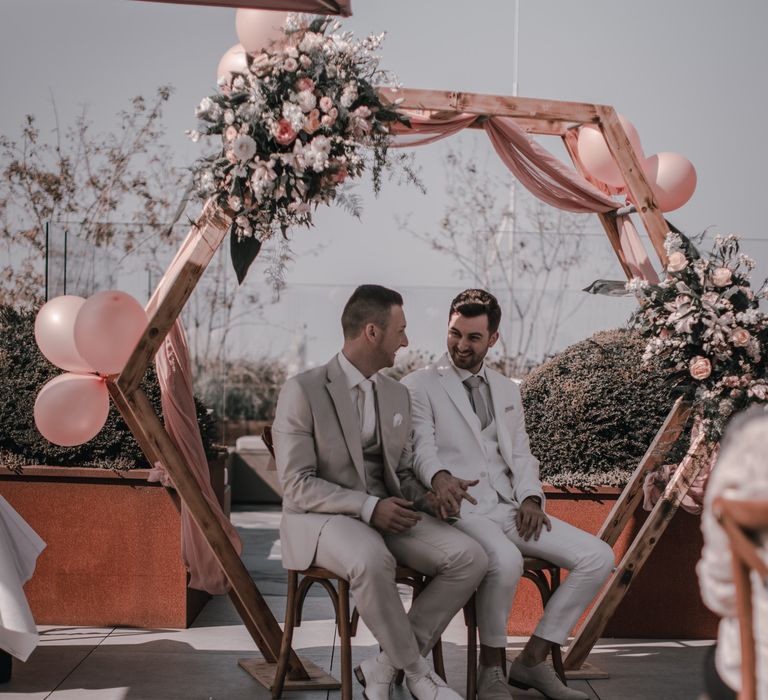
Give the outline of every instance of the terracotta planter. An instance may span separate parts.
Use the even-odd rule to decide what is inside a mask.
[[[699,518],[681,510],[677,513],[607,626],[603,636],[633,638],[715,638],[718,619],[704,605],[700,596],[695,569],[703,545]],[[619,489],[601,488],[589,493],[572,489],[558,489],[546,486],[547,512],[590,533],[597,533],[620,493]],[[518,589],[508,624],[508,634],[513,635],[528,635],[532,633],[542,613],[541,599],[533,584],[523,579]],[[629,543],[642,524],[647,514],[639,508],[614,547],[617,563],[625,553]]]
[[[147,470],[117,472],[101,469],[28,466],[20,476],[0,467],[0,492],[48,544],[39,559],[35,573],[25,588],[36,623],[100,627],[119,626],[184,628],[192,622],[209,598],[208,594],[187,587],[187,575],[180,556],[180,516],[173,495],[160,485],[146,483]],[[217,492],[224,492],[222,461],[221,468],[211,469]]]

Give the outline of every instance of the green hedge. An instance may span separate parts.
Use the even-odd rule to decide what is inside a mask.
[[[0,465],[15,467],[32,464],[44,464],[60,466],[90,466],[122,469],[147,468],[147,462],[119,413],[112,404],[105,427],[90,441],[80,446],[64,447],[54,445],[41,436],[34,423],[33,408],[37,394],[45,383],[62,372],[41,355],[34,338],[35,311],[19,310],[7,305],[0,307],[0,390],[4,399],[0,402]],[[213,424],[203,404],[196,400],[198,419],[208,457],[213,455]],[[142,382],[142,387],[156,411],[161,414],[160,390],[153,364]]]
[[[645,343],[639,335],[627,330],[613,330],[599,333],[566,349],[528,375],[522,385],[522,393],[532,452],[541,461],[541,480],[555,485],[587,488],[597,486],[624,486],[664,420],[674,401],[667,375],[657,366],[647,367],[640,362]]]

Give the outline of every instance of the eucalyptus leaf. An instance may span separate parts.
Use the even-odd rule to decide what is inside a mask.
[[[608,296],[621,297],[631,296],[634,294],[626,289],[626,282],[622,281],[597,279],[581,291]]]

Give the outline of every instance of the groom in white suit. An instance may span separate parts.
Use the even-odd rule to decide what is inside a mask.
[[[280,394],[273,428],[277,469],[284,490],[281,544],[284,567],[302,570],[314,563],[348,579],[357,609],[383,650],[365,661],[354,670],[368,700],[388,700],[396,669],[404,669],[407,687],[417,700],[461,700],[430,668],[424,658],[456,612],[464,605],[485,575],[488,561],[484,549],[475,540],[431,516],[416,512],[414,504],[427,503],[435,495],[428,493],[412,472],[411,407],[407,388],[377,371],[393,364],[396,351],[408,344],[401,295],[378,285],[362,285],[353,293],[342,313],[344,348],[325,365],[288,379]],[[406,616],[394,580],[397,561],[430,576],[432,580],[413,603]]]
[[[477,614],[481,647],[478,687],[479,700],[511,700],[513,694],[500,668],[506,645],[506,625],[516,587],[523,572],[523,556],[541,557],[571,571],[550,601],[537,627],[520,656],[511,664],[508,682],[522,688],[533,687],[554,700],[583,700],[589,696],[565,686],[544,662],[553,642],[563,645],[576,622],[613,569],[614,553],[604,541],[545,514],[545,498],[539,478],[538,461],[530,452],[519,388],[514,382],[483,364],[486,354],[497,341],[501,310],[495,297],[484,290],[472,289],[460,293],[452,302],[449,314],[447,353],[436,363],[401,380],[411,389],[414,426],[414,470],[425,485],[435,490],[444,516],[483,545],[489,559],[489,570],[477,593]]]

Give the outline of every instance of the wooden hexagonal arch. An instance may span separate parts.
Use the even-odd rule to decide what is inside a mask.
[[[160,462],[165,466],[191,516],[207,540],[231,586],[231,598],[267,663],[275,663],[279,653],[282,632],[255,584],[200,491],[193,476],[138,384],[232,224],[232,213],[209,201],[156,289],[147,307],[149,323],[121,374],[108,379],[109,392],[150,463]],[[662,265],[667,265],[663,242],[669,228],[658,206],[635,153],[613,107],[605,105],[443,91],[386,88],[385,100],[401,99],[400,109],[418,110],[434,116],[458,113],[509,117],[528,133],[560,136],[580,173],[605,192],[605,187],[590,177],[579,161],[575,147],[575,128],[583,124],[597,124],[622,174],[632,201]],[[667,489],[605,587],[565,657],[566,667],[578,669],[670,520],[702,465],[705,442],[698,440],[681,463]],[[660,464],[682,431],[690,411],[680,401],[676,403],[599,534],[604,540],[613,545],[641,500],[643,475]],[[619,241],[615,212],[598,215],[609,240],[627,276],[632,277]],[[288,688],[314,687],[304,663],[292,651]]]

